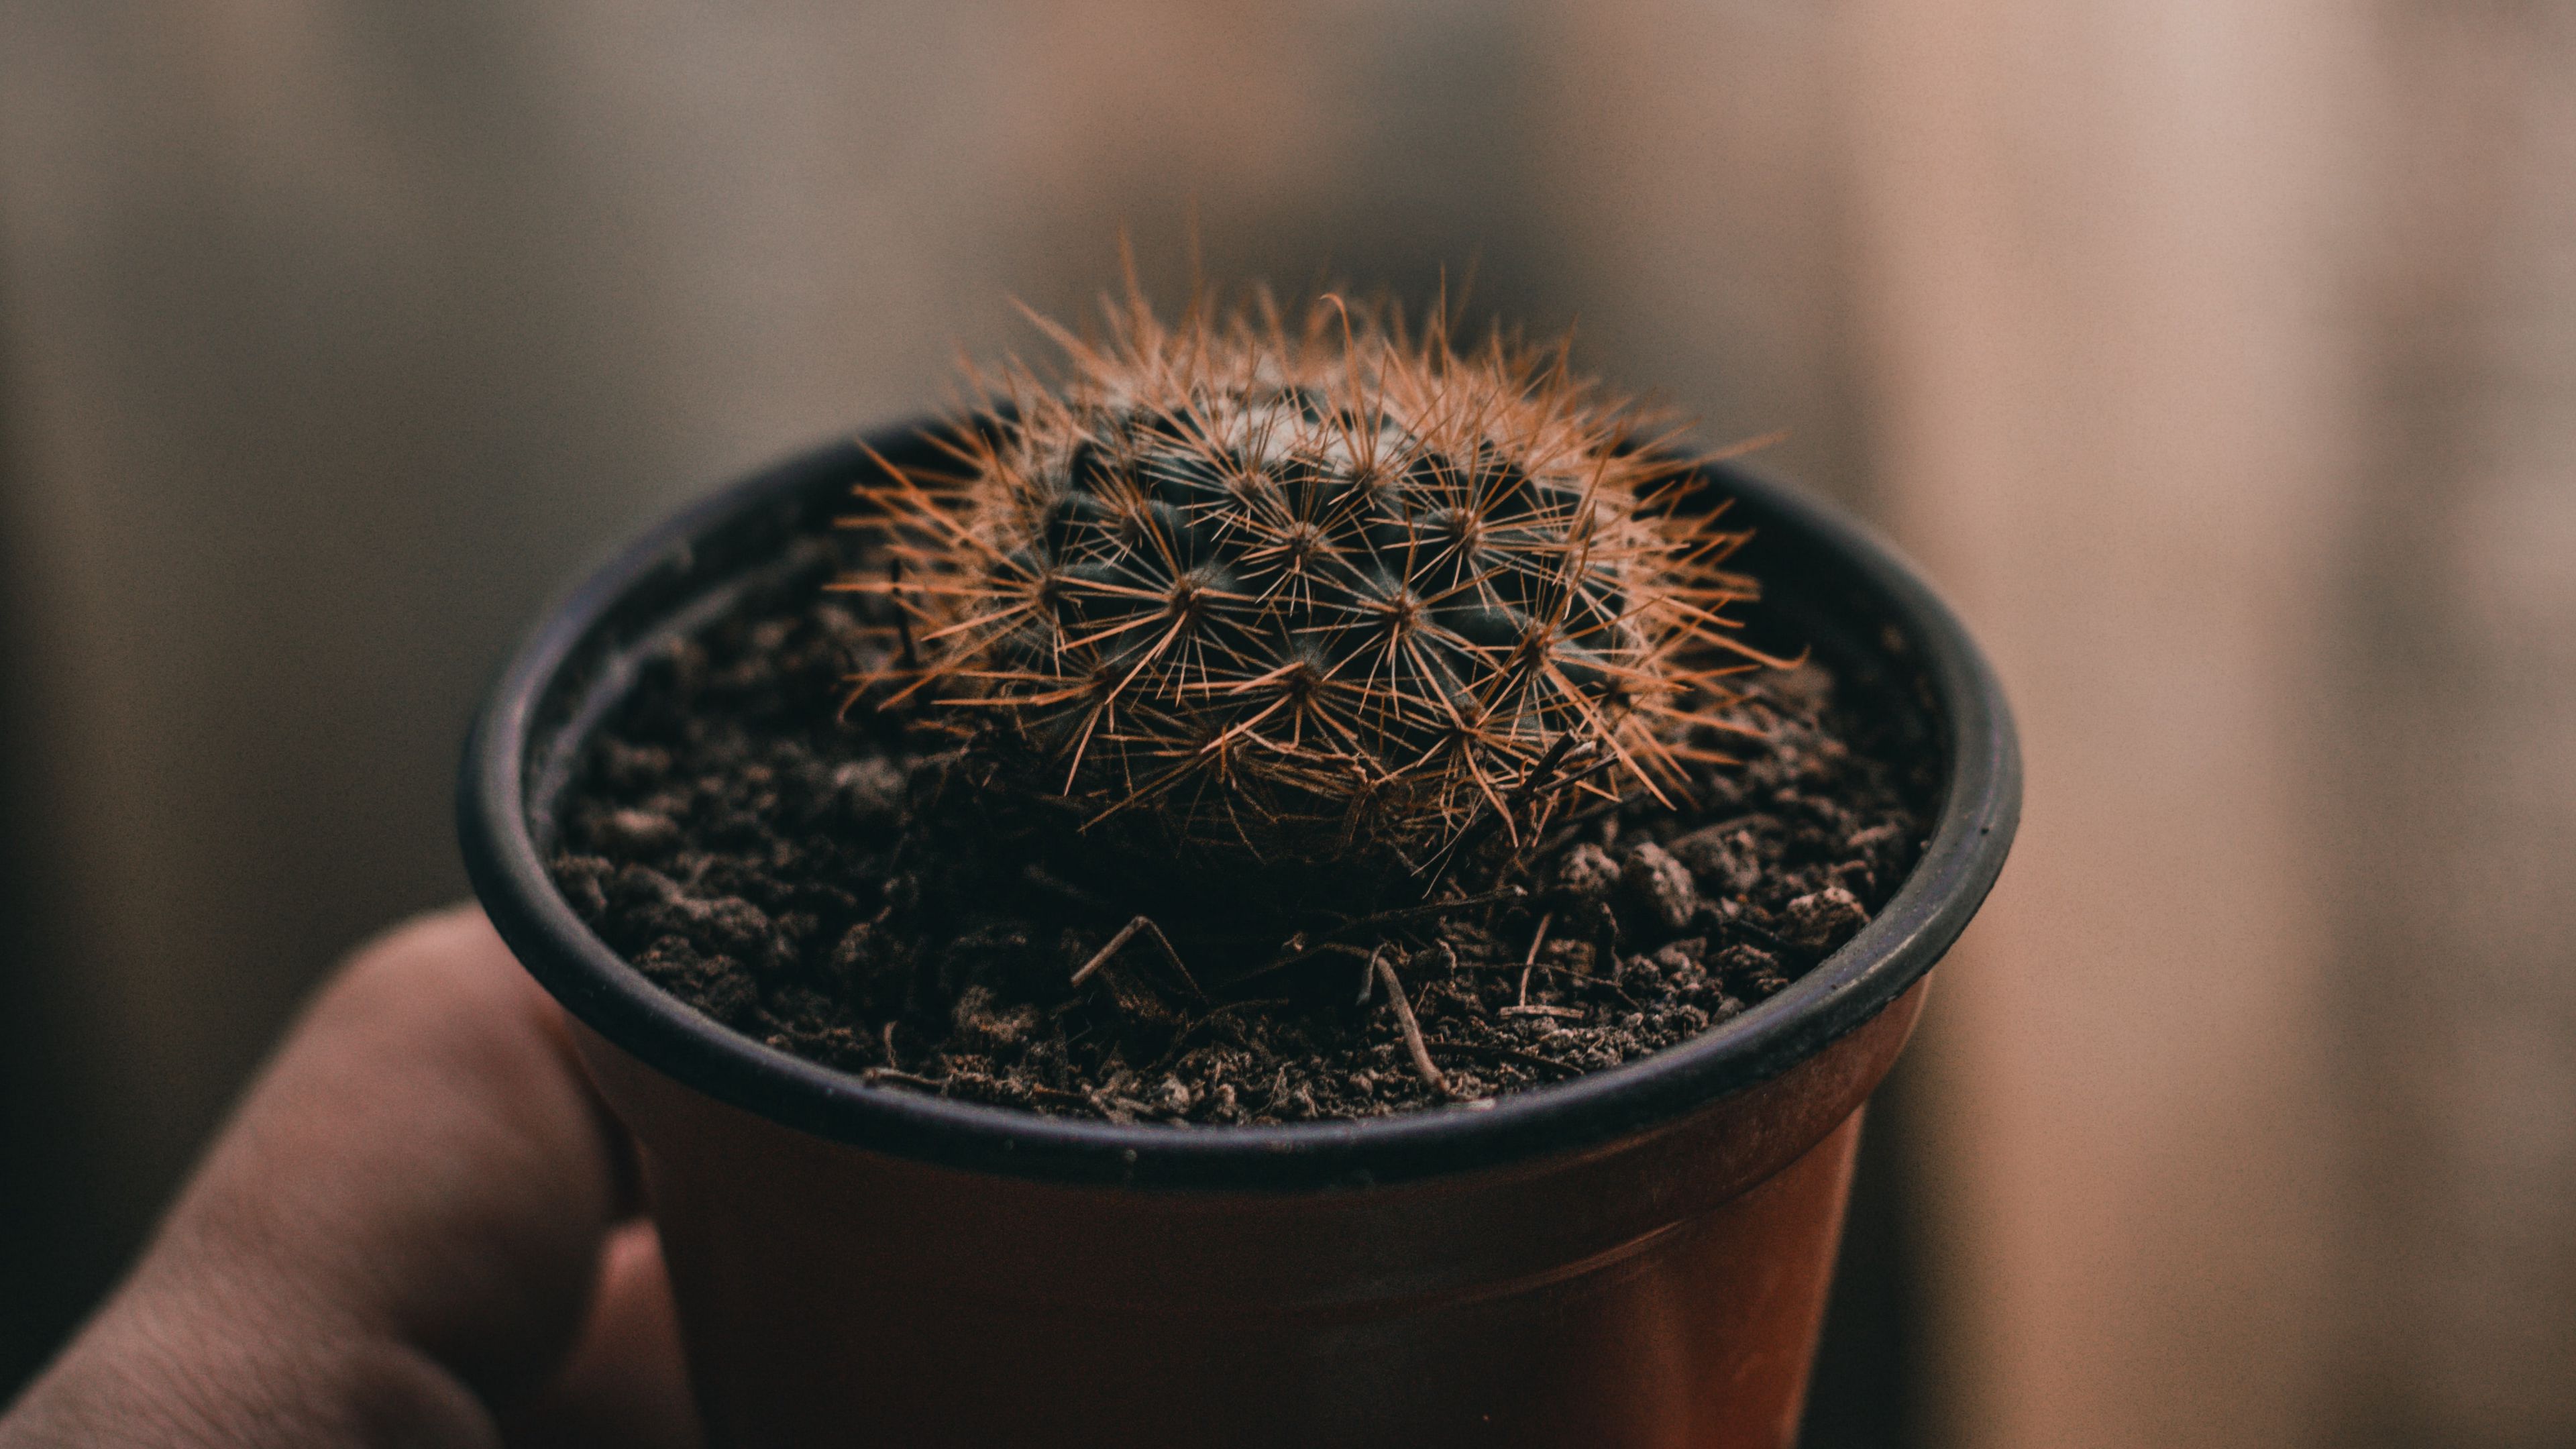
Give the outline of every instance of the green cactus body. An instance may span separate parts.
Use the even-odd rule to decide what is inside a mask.
[[[1015,371],[991,395],[1015,421],[960,449],[958,477],[906,477],[875,491],[896,577],[846,585],[894,593],[911,619],[912,656],[892,697],[932,700],[967,723],[971,745],[1117,831],[1200,861],[1416,868],[1484,817],[1516,839],[1554,809],[1563,787],[1604,789],[1575,764],[1612,759],[1649,790],[1677,787],[1733,671],[1759,663],[1719,611],[1753,589],[1720,566],[1737,541],[1705,512],[1677,514],[1652,495],[1677,465],[1629,442],[1635,414],[1599,404],[1556,365],[1500,342],[1461,358],[1436,326],[1419,343],[1333,301],[1291,335],[1271,311],[1163,328],[1139,305],[1113,314],[1113,338],[1100,347],[1067,337],[1072,377],[1052,390]]]

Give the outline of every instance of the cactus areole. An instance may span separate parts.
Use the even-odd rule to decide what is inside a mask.
[[[850,523],[881,536],[883,568],[835,586],[894,598],[905,636],[887,666],[854,681],[852,708],[910,708],[944,719],[1000,782],[1059,802],[1087,836],[1236,880],[1422,875],[1468,840],[1524,841],[1575,800],[1640,789],[1670,801],[1688,788],[1685,762],[1723,761],[1729,676],[1773,662],[1738,641],[1727,610],[1756,594],[1725,562],[1744,538],[1707,507],[1676,508],[1688,470],[1650,435],[1660,422],[1568,375],[1562,349],[1543,354],[1500,337],[1462,353],[1437,317],[1412,336],[1392,314],[1326,297],[1292,325],[1267,301],[1221,316],[1198,304],[1169,326],[1137,300],[1110,309],[1107,335],[1090,340],[1053,328],[1069,364],[1052,384],[1016,365],[979,380],[978,414],[1004,422],[959,432],[939,470],[888,468]]]

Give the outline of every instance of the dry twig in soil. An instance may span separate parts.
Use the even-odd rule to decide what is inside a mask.
[[[1553,919],[1553,912],[1543,915],[1534,935],[1520,976],[1518,988],[1518,1005],[1528,1006],[1528,991],[1531,975]]]
[[[1070,984],[1078,987],[1129,943],[1140,930],[1150,933],[1193,996],[1203,1001],[1207,998],[1180,955],[1159,926],[1148,916],[1139,914],[1115,933],[1105,945],[1072,974]]]
[[[1375,971],[1386,987],[1415,1068],[1435,1095],[1453,1100],[1465,1100],[1449,1084],[1431,1057],[1417,1019],[1400,981],[1391,966],[1384,960],[1382,951],[1371,958]]]

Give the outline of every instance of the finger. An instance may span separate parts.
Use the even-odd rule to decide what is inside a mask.
[[[562,1363],[589,1303],[601,1240],[621,1201],[619,1146],[571,1056],[557,1017],[476,912],[458,911],[416,922],[362,952],[319,996],[241,1105],[126,1285],[0,1431],[0,1440],[65,1412],[98,1443],[495,1444],[488,1404],[523,1397]]]
[[[505,1439],[516,1449],[694,1449],[700,1440],[686,1381],[674,1307],[656,1233],[649,1222],[638,1221],[616,1228],[603,1248],[596,1292],[588,1317],[562,1369],[532,1399],[504,1415]]]

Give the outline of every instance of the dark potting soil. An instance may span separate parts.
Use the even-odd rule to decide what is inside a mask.
[[[1779,990],[1851,937],[1893,892],[1922,847],[1931,773],[1814,665],[1748,677],[1741,717],[1765,738],[1726,740],[1741,764],[1701,770],[1692,807],[1677,812],[1641,798],[1570,808],[1517,859],[1498,840],[1453,862],[1437,889],[1283,915],[1201,890],[1142,884],[1168,872],[1103,868],[1101,847],[998,801],[949,739],[915,718],[842,705],[847,678],[890,647],[864,599],[822,592],[840,556],[815,539],[783,574],[701,635],[669,644],[590,746],[551,867],[562,890],[596,932],[658,984],[724,1024],[812,1060],[906,1089],[1111,1121],[1246,1123],[1355,1117],[1492,1097],[1623,1063],[1693,1037]]]

